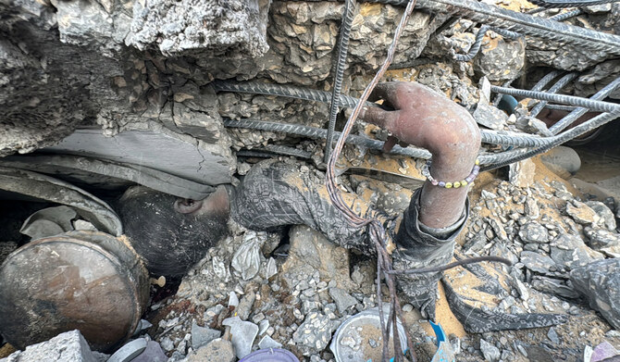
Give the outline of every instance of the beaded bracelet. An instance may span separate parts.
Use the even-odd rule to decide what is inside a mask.
[[[457,188],[464,187],[473,182],[479,173],[480,169],[479,160],[476,160],[473,168],[470,174],[462,181],[450,182],[439,181],[433,178],[430,173],[431,159],[425,165],[421,173],[430,181],[432,185],[437,186],[444,188]]]

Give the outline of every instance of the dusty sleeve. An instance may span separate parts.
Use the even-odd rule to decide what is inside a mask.
[[[469,214],[469,201],[467,199],[463,214],[459,220],[451,226],[441,229],[433,229],[422,224],[419,220],[420,199],[421,189],[418,189],[412,197],[409,208],[405,211],[401,225],[395,238],[397,248],[393,255],[394,268],[398,270],[422,268],[423,267],[444,265],[450,262],[453,256],[455,240],[464,227]],[[441,272],[415,275],[401,275],[397,276],[398,285],[413,305],[420,309],[425,316],[431,319],[435,319],[435,304],[437,297],[437,284],[442,276]]]

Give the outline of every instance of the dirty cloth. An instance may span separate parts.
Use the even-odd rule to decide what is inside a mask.
[[[365,228],[360,229],[350,226],[342,214],[333,205],[326,190],[323,177],[313,173],[310,168],[301,164],[267,160],[254,165],[237,189],[228,188],[231,205],[231,217],[238,223],[252,230],[267,230],[285,225],[304,224],[324,234],[327,238],[343,247],[356,249],[368,255],[376,255],[374,247],[368,239]],[[359,216],[379,219],[395,242],[397,248],[392,255],[395,270],[444,265],[451,261],[453,256],[456,236],[461,232],[469,215],[469,200],[460,219],[452,226],[442,229],[433,229],[422,224],[418,219],[421,189],[417,189],[411,199],[410,206],[401,217],[393,218],[374,208],[355,194],[342,193],[344,200]],[[479,332],[506,329],[519,329],[541,327],[540,319],[481,310],[468,303],[461,301],[456,291],[451,290],[450,305],[467,330]],[[397,275],[398,286],[407,297],[409,302],[419,309],[427,317],[435,321],[435,307],[437,296],[437,284],[442,276],[441,272],[416,275]],[[551,315],[546,324],[564,321]],[[486,318],[468,318],[473,313]]]

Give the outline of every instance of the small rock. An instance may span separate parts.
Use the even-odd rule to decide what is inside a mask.
[[[539,224],[535,223],[529,223],[522,226],[519,233],[520,238],[525,242],[545,243],[549,242],[548,230],[543,226]]]
[[[617,226],[615,216],[608,206],[601,202],[595,201],[588,201],[584,203],[591,208],[600,218],[601,222],[607,229],[611,231],[615,231]]]
[[[233,291],[232,290],[229,294],[229,298],[228,305],[230,307],[237,307],[239,304],[239,300],[235,292]]]
[[[521,258],[521,262],[529,269],[533,271],[538,273],[545,274],[549,273],[550,269],[555,268],[556,264],[550,257],[541,255],[537,253],[529,251],[523,251],[520,256]]]
[[[480,339],[480,349],[482,352],[485,359],[486,360],[491,362],[495,362],[499,361],[501,355],[499,349],[490,343],[484,340],[485,339]]]
[[[97,360],[85,339],[77,329],[73,331],[65,332],[45,342],[32,345],[26,347],[25,351],[19,351],[15,352],[8,357],[5,361],[18,362],[51,361],[95,361]]]
[[[559,338],[556,331],[554,327],[551,327],[548,332],[547,335],[547,336],[552,343],[556,345],[558,345],[560,342]]]
[[[212,341],[208,344],[191,353],[187,357],[187,362],[232,362],[236,361],[235,352],[232,342],[219,338]]]
[[[528,159],[526,160],[511,164],[509,167],[509,179],[510,183],[516,186],[521,187],[529,187],[533,186],[534,182],[534,177],[536,169],[536,166],[532,160]]]
[[[584,234],[589,240],[588,245],[592,248],[596,250],[600,250],[604,248],[608,248],[620,245],[620,234],[604,229],[585,227],[584,230]]]
[[[195,321],[192,321],[191,334],[191,344],[193,349],[196,350],[212,341],[213,340],[221,337],[221,332],[217,330],[212,329],[198,326]]]
[[[163,337],[165,338],[161,339],[160,344],[163,349],[168,352],[172,351],[175,347],[173,341],[168,337]]]
[[[329,293],[332,298],[336,304],[338,309],[339,313],[342,314],[348,309],[353,306],[357,305],[357,300],[350,295],[342,289],[338,288],[330,288]]]
[[[258,342],[259,349],[279,348],[283,347],[282,346],[282,344],[274,340],[270,337],[266,336],[261,339],[259,343]]]
[[[258,326],[250,322],[242,321],[238,316],[225,319],[222,323],[222,325],[231,326],[230,333],[232,336],[232,342],[237,358],[240,359],[251,353],[253,344],[259,330]]]
[[[147,344],[146,349],[139,355],[135,358],[130,360],[132,362],[164,362],[168,361],[168,358],[158,343],[154,341],[149,341]]]
[[[578,223],[585,225],[590,225],[599,221],[600,218],[594,210],[585,204],[575,200],[566,204],[566,212]]]

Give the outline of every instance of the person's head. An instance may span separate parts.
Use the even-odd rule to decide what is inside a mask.
[[[136,186],[128,189],[118,202],[118,210],[124,229],[125,234],[138,254],[143,258],[150,273],[155,275],[176,276],[185,274],[193,265],[204,257],[209,248],[213,246],[227,234],[227,224],[229,213],[228,195],[224,187],[220,187],[212,194],[204,200],[185,200],[141,186]]]

